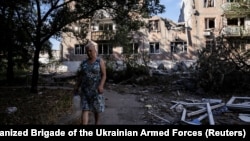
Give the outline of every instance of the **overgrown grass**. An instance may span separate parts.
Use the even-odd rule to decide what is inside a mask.
[[[63,116],[70,113],[72,110],[72,93],[70,90],[54,89],[41,89],[38,94],[30,94],[29,89],[21,88],[16,89],[14,88],[3,88],[5,89],[0,89],[1,93],[0,94],[0,124],[3,125],[48,125],[55,124],[58,119]],[[7,113],[7,107],[15,107],[17,108],[16,112],[11,113]]]

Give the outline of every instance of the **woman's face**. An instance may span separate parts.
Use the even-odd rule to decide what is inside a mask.
[[[89,58],[93,58],[96,57],[96,51],[94,46],[89,46],[91,47],[87,47],[86,50],[87,54]]]

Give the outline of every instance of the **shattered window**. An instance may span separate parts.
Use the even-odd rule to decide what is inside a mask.
[[[240,26],[244,26],[244,20],[245,22],[244,18],[227,18],[227,25]]]
[[[205,29],[208,29],[215,28],[215,18],[205,18]]]
[[[180,53],[187,52],[187,43],[185,42],[171,42],[171,52],[174,53]]]
[[[150,53],[154,54],[159,53],[160,53],[160,47],[159,42],[150,42]]]
[[[159,21],[157,20],[153,20],[149,21],[149,32],[154,31],[160,31],[159,25]]]

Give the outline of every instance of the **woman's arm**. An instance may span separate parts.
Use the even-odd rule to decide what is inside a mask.
[[[101,78],[100,83],[98,88],[98,92],[101,93],[103,93],[104,89],[104,87],[106,79],[106,68],[105,63],[103,59],[100,59],[100,63],[101,73]]]

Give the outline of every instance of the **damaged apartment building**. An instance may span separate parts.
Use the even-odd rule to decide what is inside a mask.
[[[157,15],[143,20],[148,24],[148,26],[140,29],[138,33],[132,34],[132,39],[130,42],[131,54],[140,56],[139,55],[146,52],[146,54],[150,59],[147,65],[157,68],[161,63],[168,69],[172,69],[177,62],[182,62],[189,66],[198,59],[198,52],[203,48],[214,45],[214,39],[219,36],[222,36],[229,39],[232,38],[239,38],[238,42],[244,42],[242,49],[246,50],[249,49],[249,40],[242,38],[242,34],[245,37],[250,36],[250,17],[246,14],[237,14],[233,12],[229,12],[232,5],[237,3],[237,0],[183,0],[178,22],[176,23],[169,19],[157,16]],[[120,63],[124,60],[125,49],[121,46],[117,46],[113,45],[109,34],[104,34],[106,30],[116,31],[116,24],[112,19],[108,12],[101,10],[96,12],[98,16],[92,18],[88,21],[89,25],[87,36],[87,39],[97,44],[98,55],[107,58],[107,56]],[[66,33],[62,35],[61,47],[63,62],[68,68],[68,71],[73,72],[77,69],[79,64],[86,56],[84,45],[72,34]],[[76,23],[72,28],[78,30],[80,29]],[[138,63],[142,63],[143,58],[138,57]]]

